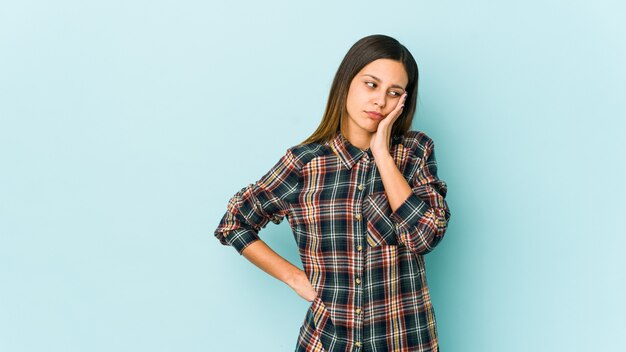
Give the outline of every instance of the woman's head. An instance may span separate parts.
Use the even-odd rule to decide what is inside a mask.
[[[342,61],[332,83],[325,112],[319,127],[304,143],[325,142],[335,137],[340,130],[342,124],[353,123],[371,132],[376,130],[377,123],[373,120],[368,122],[366,111],[382,112],[384,116],[391,111],[404,91],[408,94],[402,114],[396,120],[392,129],[392,136],[400,136],[410,129],[416,106],[418,79],[418,67],[411,53],[394,38],[383,35],[371,35],[361,39],[352,46]]]

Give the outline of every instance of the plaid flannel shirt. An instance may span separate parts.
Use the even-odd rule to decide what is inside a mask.
[[[317,294],[306,313],[296,344],[296,351],[439,351],[435,316],[426,279],[424,255],[432,250],[443,238],[451,214],[446,202],[447,184],[438,178],[433,141],[422,131],[408,131],[404,136],[393,137],[390,152],[398,168],[414,191],[393,213],[387,198],[381,178],[370,149],[362,150],[353,145],[340,133],[331,141],[290,147],[286,153],[260,180],[241,189],[228,201],[227,210],[214,234],[222,244],[233,246],[240,254],[249,244],[258,239],[258,232],[270,221],[278,224],[287,216],[295,238],[304,270]]]

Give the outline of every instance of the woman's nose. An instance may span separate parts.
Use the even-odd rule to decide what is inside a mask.
[[[380,107],[381,109],[385,107],[386,100],[386,96],[383,92],[383,94],[376,94],[374,97],[374,104]]]

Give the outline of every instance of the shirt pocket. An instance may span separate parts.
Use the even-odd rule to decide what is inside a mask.
[[[366,198],[364,205],[364,212],[367,229],[367,241],[370,246],[373,247],[384,245],[397,245],[396,232],[395,224],[390,217],[392,211],[386,195],[384,191],[370,193]]]
[[[399,144],[393,153],[393,158],[399,170],[407,181],[412,179],[416,174],[419,169],[423,163],[423,158],[420,156],[414,154],[415,152],[422,153],[424,152],[420,149],[415,150],[417,151],[412,151],[408,148],[400,144]]]
[[[336,329],[332,321],[330,313],[319,294],[314,300],[313,300],[305,318],[305,327],[315,335],[319,336],[319,339],[324,348],[328,350],[332,345],[333,341],[337,339]]]

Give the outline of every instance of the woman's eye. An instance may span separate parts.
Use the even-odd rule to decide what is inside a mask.
[[[373,82],[366,82],[366,86],[367,85],[372,88],[375,88],[376,86],[377,85]]]
[[[395,97],[401,96],[402,94],[400,92],[392,91],[391,90],[390,94]]]

